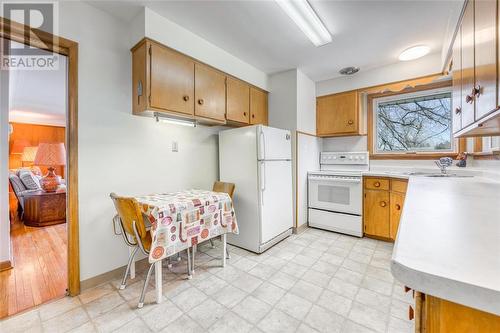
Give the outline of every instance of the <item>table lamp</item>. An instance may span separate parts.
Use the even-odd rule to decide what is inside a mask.
[[[26,162],[28,165],[29,166],[33,165],[37,151],[38,147],[30,146],[24,148],[21,158],[22,165],[24,166]]]
[[[60,184],[60,181],[55,172],[54,166],[66,166],[66,153],[65,148],[63,143],[40,143],[34,160],[34,165],[48,166],[48,173],[41,179],[40,184],[43,190],[47,192],[55,192]]]

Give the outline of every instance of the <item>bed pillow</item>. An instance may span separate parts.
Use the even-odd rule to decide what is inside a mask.
[[[26,171],[24,170],[20,172],[19,177],[24,185],[28,190],[40,190],[41,188],[39,180],[31,171]]]

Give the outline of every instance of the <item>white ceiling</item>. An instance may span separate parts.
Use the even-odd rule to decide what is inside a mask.
[[[37,124],[60,126],[65,126],[66,122],[67,88],[67,65],[65,56],[58,56],[58,66],[57,70],[9,70],[9,121],[13,122]]]
[[[141,6],[146,6],[161,15],[224,49],[230,53],[267,73],[272,73],[298,67],[315,82],[336,77],[340,68],[347,66],[356,66],[364,70],[395,63],[400,52],[408,47],[418,44],[425,44],[431,46],[431,53],[441,52],[444,40],[450,26],[455,26],[463,3],[461,0],[415,0],[411,1],[401,0],[362,0],[352,1],[346,0],[330,1],[308,0],[333,36],[333,42],[317,49],[274,1],[209,1],[87,1],[93,5],[106,11],[122,20],[129,21],[139,13]]]

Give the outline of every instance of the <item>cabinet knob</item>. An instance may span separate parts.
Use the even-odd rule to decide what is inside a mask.
[[[473,97],[474,96],[479,97],[481,94],[482,87],[479,84],[478,86],[473,88],[471,93]]]
[[[386,207],[387,203],[385,201],[381,201],[380,204],[381,207]]]
[[[245,116],[248,114],[245,112],[242,114]]]
[[[401,206],[398,204],[395,205],[396,209],[397,210],[399,210],[397,211],[401,210]]]
[[[379,183],[378,181],[374,183],[375,188],[376,187],[380,187],[381,183],[380,185],[380,181]]]
[[[255,118],[255,114],[252,114],[252,118]]]
[[[348,123],[350,125],[354,124],[354,121],[353,120],[349,120]]]
[[[466,95],[465,99],[466,103],[471,104],[472,104],[473,98],[471,95]]]
[[[457,114],[457,115],[461,113],[462,111],[461,107],[457,107],[455,110],[455,114]]]
[[[203,99],[199,99],[198,102],[199,105],[203,105],[204,104],[204,100]]]
[[[184,95],[183,98],[184,101],[189,101],[189,96],[188,95]]]

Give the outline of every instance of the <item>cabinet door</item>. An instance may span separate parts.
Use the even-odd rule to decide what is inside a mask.
[[[474,22],[475,36],[475,96],[476,120],[495,110],[497,103],[497,95],[496,40],[497,0],[475,0],[475,18]]]
[[[365,190],[364,201],[364,232],[367,234],[382,237],[389,238],[390,234],[390,198],[389,191]]]
[[[474,97],[472,94],[472,90],[474,87],[474,1],[469,1],[464,13],[462,23],[462,76],[462,111],[461,116],[462,127],[465,127],[474,122]]]
[[[405,195],[403,193],[395,192],[390,191],[390,238],[395,240],[397,233],[399,225],[402,210],[404,202]]]
[[[356,91],[350,92],[317,98],[317,135],[322,136],[347,134],[358,132],[358,95]]]
[[[255,88],[251,87],[250,90],[250,124],[259,124],[268,125],[268,97],[266,92],[259,90]]]
[[[453,108],[452,106],[453,128],[454,133],[462,129],[461,117],[462,109],[462,70],[461,47],[461,28],[459,27],[453,46],[452,74],[452,86],[453,84],[452,100]]]
[[[248,124],[250,120],[250,89],[249,85],[242,81],[228,77],[227,76],[226,85],[226,92],[227,96],[226,107],[226,116],[227,120]]]
[[[150,75],[151,82],[150,91],[150,106],[153,108],[186,114],[193,114],[194,106],[194,62],[189,58],[169,49],[155,44],[151,44],[150,53],[151,60]]]
[[[206,118],[223,121],[225,120],[225,115],[226,111],[225,106],[226,98],[225,75],[207,66],[197,63],[195,65],[195,115]]]

